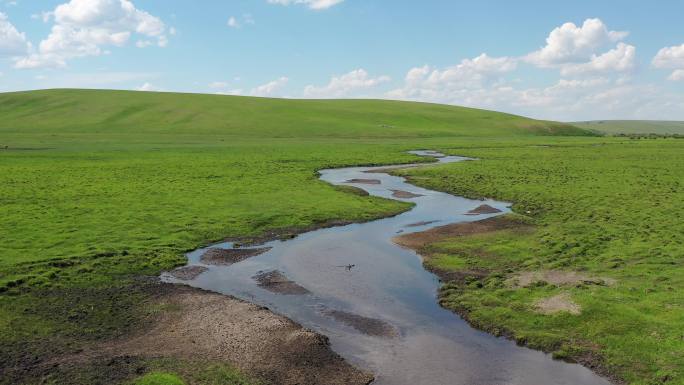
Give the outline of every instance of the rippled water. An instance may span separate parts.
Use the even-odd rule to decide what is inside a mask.
[[[475,330],[453,313],[440,307],[436,299],[439,283],[435,276],[423,269],[420,257],[414,252],[395,245],[390,239],[398,234],[420,231],[446,224],[479,220],[498,214],[467,216],[466,212],[484,203],[508,213],[508,203],[493,201],[476,201],[413,186],[401,178],[382,173],[367,173],[387,167],[355,167],[321,171],[321,180],[337,185],[352,185],[363,189],[375,196],[414,202],[415,208],[392,218],[308,232],[290,240],[269,242],[270,251],[229,266],[207,266],[207,271],[190,281],[179,281],[165,274],[164,279],[235,296],[265,306],[329,337],[334,350],[354,364],[372,371],[376,376],[375,385],[475,385],[479,384],[554,385],[610,384],[582,366],[553,360],[544,353],[517,346],[513,342]],[[257,283],[254,276],[275,270],[305,289],[294,294],[281,294]],[[415,155],[434,156],[442,163],[463,161],[468,159],[419,150]],[[203,265],[199,258],[207,249],[199,249],[188,254],[190,265]],[[413,198],[394,198],[392,189],[421,195]],[[376,184],[347,182],[355,179],[374,179]],[[211,247],[231,249],[232,243],[222,243]],[[429,224],[410,226],[420,222]]]

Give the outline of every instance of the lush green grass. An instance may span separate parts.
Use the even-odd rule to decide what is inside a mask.
[[[593,130],[607,134],[649,134],[670,135],[675,134],[684,135],[684,121],[665,121],[643,120],[609,120],[605,121],[595,121],[575,122],[570,124],[589,130]]]
[[[379,101],[299,101],[198,95],[97,91],[55,90],[35,92],[0,94],[0,238],[0,361],[5,367],[30,364],[43,357],[73,353],[103,339],[118,338],[142,326],[157,309],[152,306],[154,289],[136,278],[141,275],[153,276],[184,262],[183,252],[225,237],[257,236],[271,230],[295,231],[332,220],[361,221],[397,213],[410,207],[406,204],[345,192],[317,180],[316,170],[327,167],[416,161],[404,150],[435,146],[451,139],[475,144],[504,135],[519,137],[522,142],[535,141],[533,134],[584,133],[573,127],[480,110],[426,104]],[[53,381],[59,383],[92,383],[128,381],[137,370],[137,361],[110,366],[98,362],[65,371],[4,373],[1,383]],[[177,373],[173,365],[159,371]]]
[[[151,289],[135,277],[156,274],[183,262],[182,252],[224,237],[254,236],[276,229],[294,231],[331,220],[368,220],[408,209],[405,204],[346,192],[318,181],[315,170],[328,167],[415,161],[404,150],[422,148],[446,148],[453,153],[480,157],[481,161],[410,171],[419,183],[461,194],[494,197],[515,202],[516,210],[529,216],[538,229],[531,233],[506,232],[436,245],[435,267],[450,269],[479,266],[493,271],[486,282],[474,282],[465,288],[447,286],[445,298],[452,307],[467,307],[474,322],[487,329],[504,328],[535,346],[555,350],[559,356],[577,356],[579,350],[596,352],[614,372],[637,384],[650,384],[666,378],[681,382],[684,320],[682,269],[682,153],[684,142],[674,140],[626,141],[608,138],[540,136],[551,134],[585,134],[569,126],[485,111],[427,104],[380,101],[295,101],[199,95],[57,90],[25,93],[0,94],[0,149],[0,179],[0,346],[0,362],[8,366],[55,354],[69,354],[98,341],[122,336],[144,323],[152,312],[167,311],[150,307]],[[562,289],[545,285],[515,290],[505,287],[505,278],[518,271],[545,268],[576,270],[617,279],[616,287],[586,285]],[[565,290],[584,308],[580,316],[542,316],[531,311],[534,300]],[[144,366],[194,382],[205,369],[188,369],[188,363],[172,363],[162,367]],[[90,383],[106,366],[94,366],[47,378],[70,378],[72,383]],[[136,365],[123,365],[121,381],[132,381]],[[4,377],[0,382],[17,382],[17,377]]]
[[[157,372],[153,372],[147,374],[135,381],[133,385],[185,385],[184,381],[174,374],[169,373]]]
[[[684,142],[676,139],[647,141],[608,141],[603,145],[556,145],[549,140],[550,147],[515,147],[506,145],[488,148],[451,147],[449,153],[478,157],[480,161],[401,171],[420,185],[472,197],[494,197],[515,203],[514,210],[536,225],[533,232],[508,230],[449,240],[432,246],[433,258],[427,261],[432,267],[463,271],[475,268],[488,270],[491,274],[485,279],[447,285],[442,294],[443,304],[466,314],[475,325],[497,333],[510,333],[515,338],[532,346],[555,352],[556,356],[583,359],[590,357],[632,384],[684,383],[684,181]],[[577,271],[589,276],[615,279],[615,286],[586,283],[558,287],[548,284],[534,284],[526,288],[516,288],[506,281],[520,272],[543,270]],[[583,308],[581,314],[576,316],[566,313],[543,315],[535,311],[535,301],[566,292]]]

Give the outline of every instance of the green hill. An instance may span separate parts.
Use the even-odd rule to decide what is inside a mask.
[[[534,120],[514,115],[462,107],[422,103],[376,100],[296,100],[196,94],[159,93],[124,91],[78,90],[47,90],[0,94],[0,133],[20,132],[25,134],[50,132],[69,133],[110,133],[115,134],[172,133],[176,134],[231,135],[242,137],[350,137],[354,138],[369,137],[477,136],[539,135],[587,135],[584,131],[567,124]]]
[[[594,121],[576,122],[570,123],[574,126],[607,134],[651,134],[670,135],[675,134],[684,135],[684,121],[669,121],[647,120],[601,120],[599,121]]]

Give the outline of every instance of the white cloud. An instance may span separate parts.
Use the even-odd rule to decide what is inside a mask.
[[[279,92],[282,88],[286,86],[289,81],[288,77],[280,77],[280,78],[254,88],[250,91],[250,95],[255,96],[260,96],[264,97],[277,96]]]
[[[251,14],[247,13],[243,14],[241,18],[236,17],[231,15],[226,23],[228,27],[236,29],[242,28],[245,25],[250,25],[255,24],[254,18],[253,18]]]
[[[628,34],[628,32],[620,31],[610,31],[600,19],[586,19],[581,27],[570,22],[566,23],[561,26],[554,29],[549,35],[546,40],[546,45],[537,51],[533,52],[526,56],[526,60],[540,67],[554,67],[569,63],[580,63],[589,59],[599,50],[610,44],[623,40]]]
[[[491,57],[486,54],[482,54],[472,59],[464,59],[457,65],[441,69],[435,69],[427,66],[412,68],[406,74],[404,87],[391,91],[386,95],[392,98],[421,100],[438,101],[450,103],[464,100],[463,95],[472,90],[490,86],[497,86],[500,77],[516,69],[518,60],[508,57]]]
[[[652,61],[653,67],[664,69],[675,69],[668,78],[669,80],[676,81],[684,80],[684,45],[661,48]]]
[[[4,13],[0,12],[0,57],[9,57],[23,55],[29,50],[30,45],[26,38],[25,34],[18,31],[13,24],[12,25]]]
[[[600,55],[593,54],[589,62],[577,64],[569,64],[561,67],[561,75],[564,76],[578,75],[590,73],[607,72],[625,72],[630,71],[635,68],[636,47],[621,42],[613,49]]]
[[[48,18],[54,19],[54,24],[48,37],[41,42],[37,50],[29,55],[18,60],[14,66],[18,68],[56,67],[64,67],[69,59],[81,57],[102,55],[108,52],[102,47],[113,46],[118,47],[126,45],[131,37],[135,35],[144,37],[135,44],[139,47],[145,47],[154,44],[161,47],[168,45],[167,27],[159,18],[135,7],[130,0],[71,0],[68,2],[57,6]]]
[[[668,80],[675,81],[684,81],[684,69],[680,69],[673,71],[669,77],[668,76]]]
[[[268,3],[273,4],[285,5],[298,4],[305,5],[311,9],[318,10],[326,9],[334,6],[343,2],[345,0],[268,0]]]
[[[304,90],[304,97],[311,97],[328,98],[335,97],[347,97],[355,92],[370,89],[387,82],[391,80],[388,76],[380,76],[375,78],[369,77],[368,73],[363,69],[357,69],[343,75],[332,77],[328,84],[322,87],[318,87],[311,85],[306,86]]]
[[[138,91],[157,91],[157,87],[153,86],[151,83],[145,82],[139,87],[135,89]]]

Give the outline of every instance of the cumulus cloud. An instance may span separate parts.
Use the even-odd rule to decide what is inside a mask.
[[[318,10],[326,9],[334,6],[343,2],[345,0],[268,0],[268,3],[273,4],[285,5],[298,4],[304,5],[311,9]]]
[[[517,66],[517,59],[508,57],[491,57],[486,54],[482,54],[472,59],[464,59],[457,65],[441,69],[433,68],[427,65],[410,69],[405,76],[404,87],[390,91],[387,95],[392,98],[407,99],[424,99],[432,101],[452,102],[456,100],[464,100],[462,96],[475,89],[480,89],[490,85],[494,86],[499,77],[514,70]]]
[[[11,24],[6,14],[0,12],[0,57],[9,57],[23,55],[27,53],[30,48],[30,45],[26,38],[25,34],[18,31],[13,24]]]
[[[562,64],[583,62],[591,58],[594,53],[611,43],[615,43],[622,40],[628,36],[628,32],[620,31],[610,31],[600,19],[594,18],[585,20],[582,26],[578,26],[570,22],[566,23],[561,26],[556,28],[548,35],[545,46],[527,55],[525,59],[530,62],[541,67],[554,67]]]
[[[600,55],[593,54],[590,60],[586,63],[570,64],[561,67],[561,75],[566,76],[591,73],[604,72],[626,72],[630,71],[635,67],[636,47],[620,42],[615,48]]]
[[[661,48],[652,61],[653,67],[664,69],[675,69],[668,78],[669,80],[676,81],[684,80],[684,45]]]
[[[370,77],[368,73],[363,69],[357,69],[340,76],[333,76],[327,85],[321,87],[317,87],[313,85],[309,85],[304,88],[304,97],[331,98],[348,97],[357,92],[370,89],[387,82],[391,80],[388,76]]]
[[[280,77],[280,78],[254,88],[250,91],[250,95],[255,96],[268,97],[273,96],[277,96],[280,90],[286,86],[289,81],[288,77]]]
[[[18,60],[14,66],[18,68],[58,67],[64,67],[69,59],[81,57],[102,55],[107,52],[103,47],[113,46],[120,47],[128,43],[133,35],[143,38],[135,44],[142,48],[154,44],[163,48],[168,43],[167,28],[161,19],[135,7],[130,0],[72,0],[67,3],[59,5],[53,11],[48,14],[47,19],[54,20],[54,24],[48,37],[41,41],[36,51]]]

